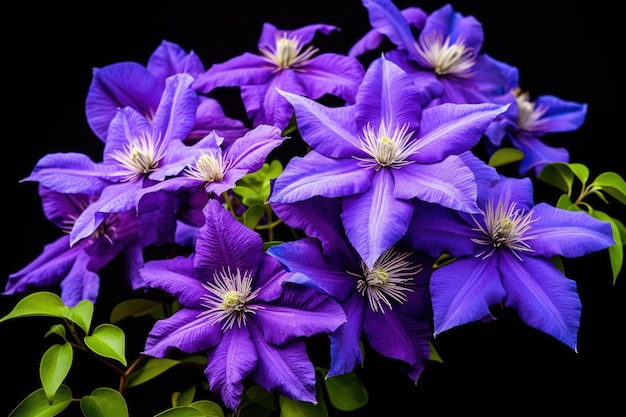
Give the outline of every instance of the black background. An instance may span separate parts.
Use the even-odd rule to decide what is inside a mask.
[[[37,257],[45,244],[55,241],[60,232],[43,217],[35,184],[18,182],[29,174],[38,159],[50,152],[77,151],[100,161],[102,145],[88,129],[83,105],[94,68],[122,61],[134,61],[144,64],[163,39],[180,44],[186,51],[195,50],[206,67],[245,52],[255,52],[263,21],[285,30],[315,23],[334,24],[343,30],[315,42],[323,51],[343,53],[370,28],[365,8],[356,0],[307,2],[278,0],[261,2],[169,2],[138,4],[103,2],[77,6],[16,4],[13,13],[6,13],[3,30],[5,95],[4,141],[5,181],[4,218],[8,228],[0,287],[4,287],[6,277]],[[623,345],[625,292],[623,271],[613,285],[606,251],[566,262],[566,274],[577,281],[583,308],[577,354],[545,335],[522,324],[511,311],[493,323],[462,326],[440,335],[435,342],[445,363],[431,363],[415,387],[397,364],[370,353],[361,374],[370,394],[370,406],[351,414],[331,411],[331,415],[439,415],[444,412],[510,415],[553,410],[559,415],[624,410],[624,352]],[[519,68],[522,86],[534,96],[549,94],[590,105],[585,124],[575,132],[550,135],[545,142],[570,149],[571,161],[587,164],[593,176],[605,171],[616,171],[625,177],[621,106],[616,105],[624,81],[618,58],[624,54],[617,27],[618,12],[598,2],[540,1],[452,1],[455,10],[481,20],[485,34],[483,52]],[[0,397],[0,415],[7,415],[26,395],[39,387],[38,361],[50,342],[42,337],[52,320],[21,319],[0,324],[3,386]],[[127,391],[131,417],[151,416],[168,407],[169,392],[154,384]],[[98,384],[116,387],[116,375],[108,375],[101,384],[99,375],[110,373],[106,368],[85,361],[69,375],[75,397],[86,395]],[[112,264],[103,271],[101,297],[112,302],[124,296],[123,284]],[[418,6],[429,12],[443,5],[444,1],[396,1],[399,8]],[[626,221],[624,206],[613,199],[608,207],[598,203],[596,207]],[[1,296],[0,315],[8,313],[20,297]],[[538,194],[554,205],[559,193],[539,187]],[[141,343],[143,334],[128,327],[129,343]],[[96,305],[96,318],[105,321],[108,312]],[[232,115],[241,110],[233,103]]]

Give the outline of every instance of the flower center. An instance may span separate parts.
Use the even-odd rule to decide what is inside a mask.
[[[395,252],[393,247],[384,252],[374,264],[371,270],[361,261],[362,274],[347,273],[357,277],[357,290],[362,296],[367,297],[370,308],[375,312],[380,311],[384,313],[383,304],[392,309],[392,301],[402,304],[407,301],[407,297],[405,293],[413,291],[410,287],[412,283],[413,276],[422,270],[422,265],[415,265],[411,262],[405,259],[411,255],[411,252],[401,253]]]
[[[363,129],[363,135],[361,149],[370,156],[365,158],[357,157],[353,157],[360,161],[358,165],[368,169],[373,168],[378,171],[382,167],[387,167],[398,168],[415,162],[406,159],[416,152],[417,144],[410,140],[414,132],[408,132],[409,124],[405,124],[401,126],[396,126],[393,134],[386,126],[384,121],[381,121],[378,131],[374,130],[369,122]]]
[[[300,40],[298,36],[288,37],[286,33],[281,36],[277,34],[275,49],[262,47],[259,50],[265,60],[276,66],[276,72],[288,68],[294,69],[305,66],[311,58],[319,49],[309,46],[302,52],[302,45],[300,45]]]
[[[518,126],[523,130],[531,132],[534,131],[543,131],[546,127],[546,123],[541,119],[548,109],[546,106],[542,106],[536,107],[534,102],[530,101],[528,92],[523,92],[519,87],[511,91],[515,97],[518,111],[517,122]]]
[[[261,288],[251,291],[253,277],[250,271],[242,272],[238,267],[234,273],[228,268],[215,273],[213,282],[203,284],[204,288],[208,290],[208,293],[202,296],[202,305],[208,309],[198,315],[198,317],[205,316],[212,325],[222,322],[222,330],[227,330],[232,328],[236,323],[239,328],[245,325],[248,314],[254,314],[261,306],[250,304],[258,294]]]
[[[533,219],[533,209],[527,213],[518,208],[515,202],[509,204],[508,200],[503,201],[501,198],[495,208],[492,199],[487,203],[484,215],[484,225],[479,222],[476,218],[472,216],[477,227],[471,230],[482,232],[486,237],[484,238],[471,238],[473,242],[488,247],[474,256],[485,259],[492,255],[497,248],[504,247],[510,249],[517,258],[521,261],[518,251],[525,252],[532,252],[533,250],[527,242],[530,238],[523,235],[532,228],[531,224],[537,219]]]
[[[143,130],[136,138],[130,139],[128,143],[124,145],[123,149],[115,151],[110,155],[115,161],[119,163],[122,169],[123,177],[122,181],[132,182],[137,180],[142,176],[154,170],[158,167],[160,160],[165,156],[165,147],[159,137],[155,137],[151,131]]]
[[[189,167],[184,172],[190,177],[209,183],[216,181],[221,181],[224,177],[225,173],[230,165],[228,161],[225,161],[222,154],[203,154],[197,158],[194,165]]]
[[[416,45],[416,50],[430,66],[435,74],[440,75],[448,75],[463,78],[470,78],[474,75],[472,71],[476,61],[473,48],[466,47],[462,39],[452,44],[449,36],[444,39],[441,33],[434,32],[429,35],[422,36]]]

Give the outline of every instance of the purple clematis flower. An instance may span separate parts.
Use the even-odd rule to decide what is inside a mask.
[[[354,102],[356,92],[364,73],[363,65],[355,58],[333,53],[325,53],[315,56],[318,50],[310,44],[317,32],[328,34],[338,29],[334,26],[321,24],[310,25],[294,30],[280,30],[269,23],[265,23],[258,44],[260,54],[245,53],[220,64],[214,64],[194,82],[193,87],[200,92],[207,93],[218,87],[240,87],[242,100],[247,114],[253,125],[264,124],[274,125],[284,129],[288,124],[293,115],[293,108],[276,90],[277,88],[317,100],[327,94],[338,97],[349,103]]]
[[[304,230],[308,237],[268,248],[268,253],[285,265],[288,270],[302,273],[310,278],[313,284],[334,297],[341,304],[349,321],[330,335],[331,359],[328,377],[352,372],[363,360],[360,345],[361,337],[365,338],[374,350],[384,356],[404,361],[407,365],[407,374],[413,381],[417,381],[430,357],[431,323],[431,310],[428,286],[431,260],[411,249],[405,251],[401,243],[384,252],[371,267],[366,266],[347,240],[340,219],[341,201],[337,198],[314,197],[310,200],[294,203],[273,203],[272,207],[278,216],[292,228]]]
[[[375,261],[405,234],[413,212],[412,199],[417,198],[462,211],[477,212],[475,178],[471,170],[459,155],[466,152],[478,142],[487,126],[508,107],[490,103],[476,104],[444,104],[423,109],[419,106],[421,93],[408,74],[395,64],[383,57],[372,62],[359,89],[356,104],[339,107],[327,107],[307,98],[285,92],[281,92],[295,108],[297,122],[302,138],[313,149],[303,157],[293,157],[275,182],[269,201],[283,203],[296,202],[316,196],[343,197],[343,224],[349,239],[368,267],[372,267]]]
[[[171,241],[175,230],[170,226],[174,224],[169,217],[173,217],[174,211],[161,206],[160,210],[138,217],[134,211],[108,215],[92,235],[71,246],[69,234],[65,234],[55,241],[47,245],[39,256],[21,270],[10,275],[3,294],[8,295],[23,292],[33,288],[53,287],[60,284],[62,301],[65,305],[74,306],[84,299],[95,303],[99,294],[100,279],[97,273],[115,257],[120,253],[124,255],[126,267],[126,277],[133,290],[147,287],[137,271],[145,264],[142,249],[147,246]],[[69,232],[75,220],[87,206],[97,199],[97,197],[78,194],[66,194],[58,193],[40,185],[39,193],[45,215],[54,224],[63,230]]]
[[[266,125],[259,125],[240,138],[233,142],[231,146],[222,151],[223,138],[212,132],[191,148],[185,165],[180,164],[180,171],[172,176],[151,186],[146,187],[139,191],[137,196],[138,202],[147,194],[159,191],[178,192],[185,192],[193,197],[187,197],[200,211],[209,198],[220,198],[222,194],[232,189],[237,181],[242,178],[248,173],[258,171],[263,165],[269,153],[283,142],[287,137],[281,136],[281,131],[278,127]],[[202,216],[195,216],[203,220]],[[191,224],[196,223],[190,219]]]
[[[371,26],[391,41],[398,48],[385,52],[385,57],[400,66],[412,76],[415,83],[433,96],[433,104],[444,103],[476,103],[489,102],[489,97],[506,94],[511,86],[507,83],[509,79],[518,77],[518,69],[493,58],[481,51],[484,40],[483,25],[472,16],[464,16],[454,10],[449,3],[429,14],[423,22],[414,13],[407,14],[400,11],[391,0],[363,0],[363,5],[367,8]],[[365,48],[354,46],[353,54],[362,53]],[[421,29],[416,39],[413,33],[412,28]]]
[[[563,100],[552,95],[544,95],[537,97],[536,101],[531,101],[529,93],[518,87],[511,90],[510,98],[511,106],[508,111],[501,116],[486,130],[485,135],[489,140],[488,150],[492,153],[498,148],[502,146],[503,139],[508,138],[513,146],[522,151],[524,155],[518,168],[520,175],[525,175],[532,170],[537,177],[546,164],[556,162],[569,163],[569,152],[565,148],[549,146],[542,141],[542,137],[549,133],[564,132],[576,130],[584,123],[587,112],[587,104]]]
[[[177,174],[186,163],[193,146],[187,146],[183,142],[193,127],[197,104],[197,93],[189,87],[194,78],[187,74],[176,74],[168,79],[158,108],[153,118],[149,120],[132,107],[121,108],[110,124],[101,163],[96,163],[82,153],[58,153],[46,155],[39,160],[31,174],[21,181],[35,181],[59,193],[98,195],[99,199],[87,207],[76,220],[70,235],[70,244],[74,245],[79,240],[91,235],[100,225],[109,213],[122,213],[131,210],[152,210],[148,207],[139,207],[136,194],[143,187],[165,179],[169,175]]]
[[[235,412],[240,403],[246,377],[250,378],[268,391],[274,391],[293,399],[315,403],[315,370],[308,357],[304,339],[310,336],[332,332],[347,320],[339,305],[328,295],[294,282],[306,282],[307,278],[298,273],[286,272],[278,261],[264,252],[262,239],[258,234],[240,223],[213,198],[205,207],[206,224],[199,231],[196,242],[195,253],[189,256],[149,262],[139,272],[149,285],[169,293],[177,298],[183,308],[171,316],[156,323],[148,336],[144,354],[162,358],[175,348],[188,354],[207,350],[208,361],[205,373],[211,390],[221,396],[226,406]]]
[[[153,118],[159,105],[168,78],[174,74],[187,73],[195,79],[205,71],[203,64],[193,51],[188,53],[177,44],[164,40],[151,55],[146,66],[133,62],[121,62],[94,69],[86,100],[86,114],[88,123],[98,138],[105,142],[109,125],[116,115],[119,108],[132,107],[149,120]],[[227,117],[217,100],[199,95],[194,126],[185,139],[188,144],[195,142],[214,130],[226,139],[225,145],[244,135],[248,130],[242,121]]]
[[[446,252],[456,259],[433,271],[430,286],[433,304],[435,335],[453,327],[490,317],[490,308],[499,303],[514,309],[525,323],[550,335],[575,350],[581,311],[581,303],[576,290],[576,282],[563,274],[550,259],[556,256],[577,257],[607,248],[614,243],[610,223],[597,220],[584,212],[575,212],[556,208],[545,203],[534,205],[532,183],[529,178],[517,179],[503,177],[492,187],[482,187],[478,201],[483,213],[473,214],[457,212],[421,202],[407,233],[407,239],[415,248],[427,251],[434,257]]]

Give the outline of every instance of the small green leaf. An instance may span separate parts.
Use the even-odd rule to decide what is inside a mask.
[[[567,194],[563,194],[565,195],[561,195],[561,196],[557,202],[556,207],[558,208],[567,210],[572,211],[583,211],[579,207],[574,204],[573,203],[570,198]]]
[[[62,313],[66,318],[75,323],[88,335],[90,328],[94,310],[94,306],[92,302],[88,300],[83,300],[74,307],[67,307],[62,310]]]
[[[0,323],[9,319],[24,317],[42,316],[63,318],[65,316],[62,313],[64,306],[59,296],[50,292],[43,291],[41,292],[37,292],[27,295],[18,302],[11,312],[0,319]]]
[[[202,410],[187,406],[183,407],[177,407],[166,410],[154,416],[155,417],[206,417]]]
[[[57,391],[68,374],[72,364],[73,358],[73,350],[70,343],[52,345],[44,354],[40,362],[39,373],[43,388],[49,401],[52,402],[55,396]]]
[[[165,358],[158,358],[146,357],[140,365],[131,372],[125,382],[125,388],[128,388],[142,384],[152,379],[165,372],[171,368],[181,363],[182,361]]]
[[[280,410],[280,417],[300,417],[304,416],[309,417],[328,417],[328,412],[324,404],[322,403],[316,405],[308,402],[293,400],[280,394],[279,398]]]
[[[176,391],[172,395],[172,403],[175,407],[178,406],[189,406],[192,402],[196,391],[195,386],[192,386],[187,389],[181,392]]]
[[[82,397],[80,401],[80,407],[85,417],[128,417],[129,415],[128,408],[123,396],[116,390],[106,387],[100,387],[92,391],[91,395]]]
[[[53,417],[58,415],[64,411],[72,402],[72,394],[70,389],[66,385],[61,385],[57,391],[52,403],[50,404],[43,388],[37,390],[30,394],[10,413],[8,417]]]
[[[578,163],[570,163],[569,166],[572,171],[581,182],[582,184],[586,184],[589,178],[589,170],[585,165]]]
[[[327,378],[324,381],[331,404],[336,408],[342,411],[353,411],[366,405],[368,401],[368,395],[367,391],[362,383],[358,378],[355,373],[353,372]]]
[[[539,174],[538,179],[561,190],[569,195],[571,195],[573,183],[574,173],[568,164],[559,162],[556,162],[545,165]]]
[[[432,343],[429,343],[430,350],[430,354],[429,359],[431,361],[442,363],[443,363],[443,359],[440,356],[435,347]]]
[[[493,167],[497,167],[516,162],[522,160],[524,156],[523,152],[515,148],[499,148],[490,158],[488,164]]]
[[[189,405],[190,407],[198,410],[202,412],[204,416],[209,417],[224,417],[224,413],[220,405],[214,402],[206,400],[202,400],[200,401],[196,401]]]
[[[618,174],[614,172],[606,172],[597,176],[595,180],[592,182],[591,186],[596,187],[601,187],[602,190],[610,195],[616,199],[623,204],[626,204],[626,181]]]
[[[255,204],[249,207],[243,214],[243,222],[249,229],[254,229],[259,222],[265,214],[266,212],[264,205],[259,204]]]
[[[613,218],[601,211],[595,210],[591,216],[597,219],[608,222],[611,224],[613,238],[616,242],[608,248],[608,251],[610,260],[613,279],[613,283],[615,284],[623,265],[623,255],[624,257],[623,248],[623,242],[619,221]],[[622,229],[623,225],[621,225]]]
[[[125,334],[119,327],[106,323],[97,327],[91,335],[84,338],[85,344],[93,351],[101,356],[117,360],[126,366],[127,362],[125,356]]]
[[[59,335],[63,340],[67,340],[66,335],[66,329],[64,325],[60,324],[56,324],[51,326],[49,330],[46,332],[45,337],[47,337],[54,334]]]
[[[113,309],[110,316],[111,323],[117,323],[125,318],[134,317],[138,317],[151,314],[156,310],[162,307],[161,303],[152,300],[142,299],[128,299],[117,304]]]

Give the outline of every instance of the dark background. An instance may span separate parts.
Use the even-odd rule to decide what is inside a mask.
[[[278,0],[261,2],[169,2],[138,4],[103,2],[71,7],[58,4],[35,7],[26,1],[15,5],[14,12],[5,14],[4,38],[5,108],[4,160],[9,162],[5,171],[5,221],[8,226],[1,288],[8,277],[39,255],[44,245],[56,239],[60,232],[43,217],[35,184],[17,182],[28,175],[38,159],[50,152],[81,151],[100,161],[102,146],[88,128],[84,112],[84,103],[93,68],[128,60],[144,64],[163,38],[197,53],[207,67],[247,51],[255,52],[263,21],[285,30],[315,23],[334,24],[343,30],[314,42],[322,51],[343,53],[370,28],[365,8],[356,0],[307,2]],[[552,410],[560,415],[624,410],[624,353],[623,344],[625,291],[623,271],[613,285],[606,251],[580,259],[566,260],[566,274],[577,281],[583,307],[577,354],[555,340],[524,325],[509,311],[494,323],[465,325],[440,335],[435,342],[445,363],[431,363],[415,386],[396,364],[370,353],[361,374],[370,394],[370,406],[353,414],[332,411],[332,415],[360,416],[380,411],[387,415],[436,415],[440,411],[508,415]],[[530,91],[532,98],[545,93],[590,105],[585,124],[575,132],[551,135],[545,142],[570,149],[571,161],[587,164],[593,176],[605,171],[616,171],[625,177],[622,124],[616,100],[624,80],[617,61],[624,49],[617,32],[617,12],[597,2],[539,1],[461,1],[451,2],[455,9],[482,22],[486,38],[482,51],[520,69],[522,87]],[[42,337],[53,321],[21,319],[0,324],[3,385],[0,404],[0,415],[7,415],[27,394],[39,388],[38,361],[50,342]],[[161,392],[156,384],[127,391],[131,417],[151,416],[169,407],[169,390]],[[72,370],[69,381],[88,381],[69,384],[76,397],[89,394],[99,375],[108,373],[105,367],[85,368],[91,362]],[[102,297],[113,302],[124,295],[124,284],[113,264],[102,272]],[[415,5],[429,12],[443,5],[444,1],[396,1],[400,9]],[[608,207],[600,203],[596,207],[626,221],[626,209],[613,199]],[[20,297],[0,296],[0,315],[6,315]],[[559,192],[539,186],[538,192],[554,205]],[[129,326],[129,343],[141,343],[144,334]],[[108,312],[96,305],[96,318],[106,322]],[[112,374],[104,383],[115,388],[118,379]]]

